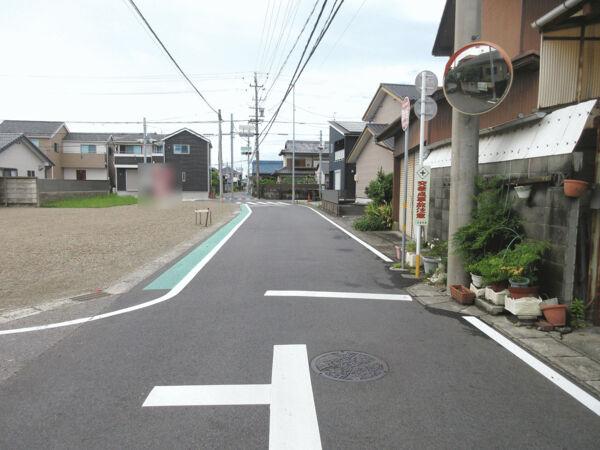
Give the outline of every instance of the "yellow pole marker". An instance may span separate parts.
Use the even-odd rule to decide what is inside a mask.
[[[415,275],[418,279],[420,276],[420,254],[416,254],[415,261],[415,266],[416,264],[415,271]]]

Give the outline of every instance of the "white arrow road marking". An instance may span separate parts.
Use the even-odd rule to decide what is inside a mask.
[[[178,406],[255,405],[270,405],[269,449],[321,450],[321,443],[309,369],[306,345],[275,345],[273,352],[272,378],[271,384],[239,385],[158,386],[154,387],[143,404],[143,407]]]
[[[264,296],[277,297],[302,297],[325,298],[359,299],[381,300],[402,301],[412,301],[411,295],[399,294],[388,294],[366,293],[344,292],[314,291],[281,290],[269,290],[265,292]]]

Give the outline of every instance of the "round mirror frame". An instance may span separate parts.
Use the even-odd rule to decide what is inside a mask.
[[[474,41],[464,46],[455,52],[452,55],[446,64],[444,71],[444,75],[442,85],[444,95],[450,106],[465,115],[476,116],[484,114],[491,111],[499,106],[507,97],[511,89],[514,77],[514,70],[512,62],[507,52],[503,48],[496,44],[489,41]],[[452,104],[448,97],[448,93],[446,91],[446,77],[450,70],[452,65],[461,54],[470,48],[478,46],[487,46],[496,49],[500,54],[507,65],[510,75],[510,79],[506,89],[499,101],[489,109],[485,111],[473,113],[463,111]]]

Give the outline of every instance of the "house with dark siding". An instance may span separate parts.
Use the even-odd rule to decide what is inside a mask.
[[[334,121],[330,121],[329,124],[329,189],[337,191],[340,199],[347,200],[354,200],[356,195],[356,185],[354,177],[356,170],[355,164],[349,163],[348,161],[351,151],[363,130],[365,126],[365,122]]]

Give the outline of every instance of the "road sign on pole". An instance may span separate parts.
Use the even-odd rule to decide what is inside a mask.
[[[432,71],[424,70],[418,74],[415,80],[415,86],[419,93],[424,92],[426,96],[432,95],[436,91],[438,87],[438,81],[437,77]],[[425,80],[422,78],[425,77]],[[422,82],[425,81],[425,83]]]
[[[402,128],[404,131],[408,128],[409,124],[410,112],[411,106],[409,97],[405,97],[401,102],[401,120]]]
[[[431,179],[430,181],[431,171],[430,167],[419,165],[421,166],[416,166],[414,178],[415,179],[414,192],[416,193],[413,211],[414,216],[413,219],[415,225],[422,226],[428,225],[429,207],[430,189]]]
[[[415,110],[415,114],[420,118],[422,114],[424,120],[428,121],[432,119],[436,116],[437,112],[437,103],[430,97],[425,97],[425,101],[423,103],[420,98],[416,101],[414,106]]]

